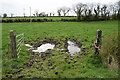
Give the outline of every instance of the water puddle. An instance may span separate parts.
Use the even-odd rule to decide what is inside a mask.
[[[53,49],[55,46],[54,44],[47,43],[45,44],[44,44],[37,48],[37,50],[31,50],[34,52],[40,52],[38,53],[44,52],[49,49]]]
[[[28,44],[25,44],[25,46],[33,48],[32,47],[32,46]]]
[[[75,53],[81,51],[81,49],[77,46],[76,45],[76,44],[71,41],[68,41],[68,50],[71,54],[72,57],[74,52]]]
[[[33,52],[39,52],[39,53],[47,51],[49,49],[54,49],[55,48],[55,44],[48,43],[44,44],[43,44],[39,47],[37,47],[36,51],[31,45],[27,44],[24,45],[30,47],[28,50],[31,50]],[[72,57],[74,52],[75,53],[81,51],[81,48],[80,48],[73,42],[69,40],[67,41],[68,45],[67,47],[69,54],[70,52]],[[61,51],[65,49],[66,48],[59,49],[58,47],[57,50],[61,50]]]

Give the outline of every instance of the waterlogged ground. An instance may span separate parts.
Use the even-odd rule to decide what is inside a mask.
[[[74,42],[67,40],[62,40],[56,41],[52,39],[52,43],[50,39],[39,42],[38,42],[34,44],[34,42],[30,43],[32,44],[32,46],[27,44],[26,46],[28,46],[27,49],[27,54],[30,56],[26,59],[28,59],[28,61],[23,63],[22,66],[18,67],[16,67],[17,70],[10,72],[6,73],[6,78],[77,78],[88,77],[90,78],[95,77],[100,77],[98,78],[105,77],[107,75],[116,77],[117,75],[118,74],[111,75],[111,72],[113,73],[116,73],[115,69],[114,71],[110,71],[106,72],[106,69],[102,69],[102,67],[100,59],[99,61],[100,57],[93,57],[89,52],[90,49],[88,48],[81,48],[81,50],[76,50],[73,51],[76,51],[74,54],[72,49],[72,52],[70,53],[71,52],[67,49],[70,47],[71,44],[73,48],[73,46],[76,43],[80,43],[78,45],[76,44],[75,48],[74,49],[76,49],[76,47],[77,46],[81,46],[83,45],[79,42],[74,40]],[[56,45],[54,45],[55,47],[42,52],[41,51],[35,52],[37,51],[32,51],[31,47],[34,46],[34,48],[41,44],[41,46],[45,45],[46,42],[48,45],[48,42],[52,44],[54,43]],[[100,71],[99,76],[98,75],[94,76],[94,75],[95,74],[91,75],[91,69],[88,69],[88,67],[91,68],[98,69],[99,73]],[[15,66],[11,65],[12,68],[13,66],[15,70]],[[95,58],[97,60],[93,61],[95,60],[91,58]],[[105,73],[100,74],[101,71]],[[93,65],[94,67],[90,66]],[[83,61],[84,59],[84,63]],[[87,58],[89,59],[86,59]],[[78,47],[77,48],[78,49]]]
[[[2,52],[3,58],[2,77],[5,78],[20,78],[27,77],[31,78],[35,77],[50,78],[60,78],[58,77],[65,78],[114,78],[118,76],[117,71],[118,70],[110,70],[102,65],[101,57],[97,56],[97,57],[92,56],[93,52],[94,44],[93,45],[95,38],[97,29],[101,29],[102,31],[102,38],[103,38],[110,34],[117,33],[118,31],[118,21],[99,21],[97,22],[58,22],[38,23],[12,23],[8,24],[4,23],[2,25]],[[16,35],[23,33],[25,34],[25,44],[27,44],[31,45],[31,47],[23,46],[21,52],[18,59],[12,59],[8,60],[8,43],[10,42],[9,37],[9,32],[10,30],[14,30]],[[46,43],[54,44],[55,45],[53,49],[49,49],[44,52],[38,53],[40,52],[32,52],[32,47],[34,51],[35,50],[43,44],[47,44]],[[80,49],[81,50],[76,50],[79,51],[72,54],[76,56],[71,56],[71,54],[67,47],[71,45]],[[67,44],[70,39],[70,44]],[[73,43],[78,45],[72,45]]]
[[[15,78],[32,77],[38,77],[36,78],[43,77],[66,77],[64,76],[60,76],[67,73],[71,75],[68,76],[72,76],[73,73],[71,72],[68,73],[67,70],[74,69],[74,68],[76,69],[75,73],[77,70],[77,65],[81,65],[82,63],[81,61],[80,63],[77,61],[77,57],[82,58],[84,56],[90,54],[84,51],[80,51],[82,52],[76,50],[76,59],[74,56],[73,58],[73,53],[75,50],[71,52],[70,50],[70,53],[68,48],[71,47],[70,45],[72,45],[72,48],[74,44],[73,42],[66,39],[64,40],[55,41],[54,39],[50,40],[52,39],[47,39],[45,40],[44,41],[35,43],[36,42],[28,43],[33,45],[31,46],[31,45],[26,44],[25,46],[28,46],[28,55],[30,55],[29,59],[28,57],[28,62],[27,62],[21,65],[23,66],[18,68],[19,70],[15,72],[11,73],[9,73],[5,76],[8,78],[10,77],[11,78]],[[50,48],[51,48],[51,49],[48,49],[47,52],[45,48],[45,50],[42,50],[42,47]],[[29,48],[34,48],[37,47],[38,47],[36,51]],[[52,45],[52,48],[50,47],[50,44],[56,44],[54,45]],[[81,45],[80,41],[78,45],[80,45],[81,47],[82,43]],[[74,49],[76,49],[77,43],[75,47]],[[83,66],[80,67],[83,68],[84,68],[84,64]],[[78,41],[73,41],[76,42],[78,43]],[[45,45],[49,45],[49,46],[49,47],[47,46]],[[53,49],[53,46],[55,47]],[[47,43],[49,42],[49,44]],[[78,68],[80,68],[79,66]],[[32,46],[33,46],[35,46],[33,47]],[[77,48],[78,50],[78,47]]]
[[[84,77],[89,78],[97,77],[100,78],[106,78],[104,77],[108,76],[112,78],[113,77],[117,77],[116,71],[106,70],[108,69],[100,68],[103,66],[99,65],[100,61],[99,60],[98,61],[99,57],[95,58],[96,60],[97,61],[91,60],[94,57],[90,56],[86,56],[89,57],[90,61],[88,59],[85,64],[84,62],[83,64],[83,60],[81,59],[85,58],[85,56],[84,54],[81,54],[79,58],[77,57],[71,57],[66,54],[64,53],[66,52],[61,52],[57,50],[53,49],[53,50],[48,51],[44,53],[39,56],[39,54],[30,55],[29,61],[23,64],[21,67],[17,68],[17,70],[19,70],[12,73],[6,73],[6,78],[86,78]],[[93,74],[93,69],[95,70]],[[94,67],[90,66],[93,65]],[[83,59],[85,60],[87,59]],[[112,75],[113,74],[115,75]]]
[[[35,51],[34,47],[29,44],[26,44],[24,45],[30,47],[28,50],[32,52],[36,52],[34,53],[40,52],[38,53],[44,52],[49,49],[54,49],[56,45],[57,47],[58,46],[57,50],[62,50],[67,49],[67,50],[71,55],[72,57],[73,55],[73,54],[78,52],[81,51],[81,48],[78,47],[77,44],[76,44],[73,42],[69,40],[66,42],[64,40],[65,45],[61,48],[60,49],[61,46],[60,45],[63,45],[59,43],[61,42],[55,43],[56,42],[52,43],[47,43],[43,44],[38,47],[37,48]],[[80,47],[83,45],[79,42],[79,45],[82,45]],[[54,44],[59,44],[59,47],[58,45],[57,45]],[[41,44],[39,43],[35,45]],[[65,46],[66,46],[66,47],[65,48]],[[84,49],[85,49],[85,48],[84,47]]]

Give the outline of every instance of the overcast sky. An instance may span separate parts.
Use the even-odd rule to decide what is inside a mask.
[[[86,3],[94,3],[109,4],[114,3],[118,1],[119,0],[0,0],[0,15],[5,14],[3,13],[7,13],[9,16],[12,12],[14,15],[15,16],[23,16],[24,10],[26,15],[30,15],[30,8],[31,6],[31,10],[32,14],[36,12],[34,11],[37,10],[40,12],[38,13],[43,12],[49,13],[52,12],[56,13],[54,14],[57,15],[57,9],[64,6],[72,8],[73,5],[79,3],[79,2]]]

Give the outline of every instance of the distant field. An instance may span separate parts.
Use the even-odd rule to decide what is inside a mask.
[[[57,20],[66,19],[77,19],[77,17],[31,17],[31,19],[49,19]],[[15,18],[2,18],[3,20],[12,19],[30,19],[29,17],[21,17],[17,18],[13,17]]]
[[[25,41],[26,43],[36,41],[42,40],[46,37],[49,38],[53,38],[57,40],[68,38],[68,39],[70,38],[71,40],[76,39],[81,42],[83,43],[82,48],[89,48],[90,51],[88,51],[92,56],[93,50],[93,46],[92,48],[90,47],[95,45],[93,44],[95,39],[97,29],[101,29],[102,31],[102,39],[106,37],[107,35],[115,33],[118,33],[118,21],[96,21],[94,22],[51,22],[33,23],[2,23],[2,48],[3,58],[6,54],[7,56],[8,43],[10,42],[9,38],[9,34],[10,30],[14,30],[16,35],[23,33],[25,34]],[[42,60],[44,64],[44,68],[45,68],[46,72],[43,71],[39,72],[41,70],[35,70],[37,69],[33,67],[32,70],[36,71],[32,73],[28,72],[32,69],[23,69],[23,70],[20,75],[18,74],[17,76],[24,75],[28,76],[30,74],[33,77],[38,76],[38,74],[44,77],[46,77],[43,75],[46,75],[51,78],[57,78],[62,76],[63,78],[67,77],[71,77],[76,78],[80,77],[84,78],[89,77],[94,77],[103,78],[114,77],[117,75],[117,71],[112,71],[102,67],[95,67],[95,66],[94,62],[92,65],[91,63],[98,60],[98,58],[96,59],[95,60],[89,56],[87,56],[89,57],[84,59],[76,58],[73,59],[79,61],[75,64],[79,66],[73,67],[72,64],[74,64],[71,60],[71,64],[61,63],[61,65],[58,64],[59,61],[57,57],[56,59],[54,56],[51,58],[49,59],[55,60],[57,59],[58,61],[55,62],[57,67],[49,72],[48,67],[45,67],[48,63],[47,64],[49,58],[45,61]],[[10,71],[8,65],[7,61],[4,66],[4,72],[8,71]],[[27,48],[26,50],[26,48],[21,51],[22,52],[26,53]],[[56,17],[55,17],[51,19],[61,19]],[[39,62],[38,64],[34,64],[34,66],[39,66]],[[61,57],[60,60],[61,60],[65,57]],[[64,71],[61,69],[65,68],[65,70]],[[5,73],[3,75],[3,77],[5,77]],[[55,74],[59,74],[60,75],[55,75]],[[99,62],[98,65],[100,65]],[[45,17],[48,18],[50,17]],[[57,50],[56,53],[57,55]],[[6,17],[5,19],[7,19]],[[91,60],[93,59],[93,61]],[[61,62],[63,62],[62,60]],[[85,69],[84,67],[85,65]],[[26,74],[27,72],[28,74]],[[41,65],[41,62],[40,63]],[[72,72],[74,73],[71,73]]]

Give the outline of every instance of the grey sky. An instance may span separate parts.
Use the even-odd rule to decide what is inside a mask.
[[[7,13],[9,16],[12,12],[15,16],[23,16],[24,9],[25,9],[25,13],[26,15],[30,15],[30,11],[29,7],[31,6],[32,11],[31,9],[32,14],[36,11],[34,10],[38,10],[40,12],[38,13],[43,12],[49,13],[52,12],[56,13],[54,14],[57,15],[56,10],[57,12],[57,9],[64,6],[72,8],[73,5],[79,3],[79,2],[86,3],[96,3],[107,4],[111,4],[116,2],[119,0],[0,0],[0,15],[4,14],[2,13]]]

